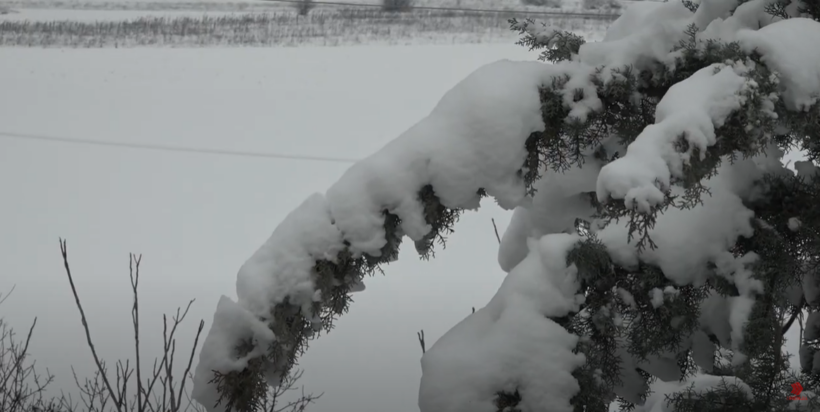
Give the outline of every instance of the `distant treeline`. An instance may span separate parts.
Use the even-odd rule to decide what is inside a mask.
[[[0,22],[0,46],[100,48],[99,47],[171,46],[294,46],[307,44],[330,45],[365,43],[395,43],[418,42],[447,43],[477,43],[510,38],[516,35],[509,31],[507,20],[512,16],[501,13],[472,13],[445,11],[417,11],[402,14],[386,13],[378,9],[355,8],[324,12],[317,10],[306,16],[299,16],[292,12],[262,13],[216,16],[143,17],[132,20],[87,22],[73,21],[51,21],[47,22],[6,20]],[[568,18],[556,18],[545,21],[553,27],[569,30],[595,30],[607,22],[594,19]]]

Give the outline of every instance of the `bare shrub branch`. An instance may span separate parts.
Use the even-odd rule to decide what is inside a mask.
[[[67,244],[65,240],[60,239],[60,245],[65,271],[69,281],[76,304],[81,316],[81,320],[85,333],[88,346],[91,351],[94,361],[106,387],[109,395],[114,401],[118,412],[122,412],[122,399],[118,398],[107,376],[104,363],[100,359],[97,353],[91,337],[90,331],[85,313],[76,289],[68,260]]]
[[[501,244],[501,238],[495,221],[493,217],[492,222],[493,226],[495,235],[499,244]]]
[[[32,324],[26,340],[22,343],[15,342],[12,330],[0,319],[0,411],[5,412],[118,412],[178,412],[192,410],[196,412],[206,412],[204,408],[191,398],[187,383],[193,379],[192,370],[197,347],[205,325],[204,320],[200,320],[190,350],[184,352],[184,371],[179,380],[175,376],[177,345],[177,331],[187,316],[195,300],[190,300],[184,308],[178,307],[174,316],[163,315],[163,344],[161,357],[155,358],[150,370],[143,370],[143,351],[141,333],[139,290],[142,255],[129,254],[129,277],[132,297],[131,316],[134,344],[134,363],[129,359],[115,361],[113,375],[109,376],[106,361],[99,356],[91,335],[89,323],[78,292],[69,262],[66,241],[60,238],[60,246],[63,264],[82,323],[87,343],[96,367],[92,377],[80,379],[72,366],[71,372],[79,394],[79,402],[64,393],[46,402],[42,399],[45,388],[55,379],[49,374],[42,378],[34,370],[34,364],[28,365],[24,364],[36,320]],[[297,388],[296,384],[303,374],[300,370],[285,377],[280,386],[270,389],[267,397],[257,412],[304,412],[308,406],[321,397],[305,393],[303,388]],[[291,401],[285,401],[285,396],[300,389],[302,394]],[[0,304],[9,296],[0,294]],[[25,386],[30,380],[33,384]]]
[[[37,317],[32,321],[24,340],[17,340],[15,331],[4,319],[0,317],[0,411],[7,412],[57,412],[67,409],[62,407],[65,402],[58,400],[47,400],[44,396],[47,387],[53,382],[54,378],[47,370],[44,375],[38,372],[33,361],[29,362],[29,349],[37,322]],[[0,306],[4,303],[14,291],[13,287],[7,294],[0,293]]]
[[[421,348],[423,354],[426,353],[426,344],[423,330],[420,330],[422,331],[417,332],[418,341],[419,341]]]

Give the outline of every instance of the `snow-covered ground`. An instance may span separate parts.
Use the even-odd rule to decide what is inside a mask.
[[[161,347],[160,315],[197,298],[179,346],[189,345],[200,317],[209,324],[219,296],[233,291],[237,269],[286,215],[311,193],[325,190],[340,177],[347,164],[131,150],[0,137],[0,181],[4,201],[0,203],[0,292],[18,286],[0,312],[20,330],[39,317],[32,347],[37,363],[58,375],[57,387],[71,388],[70,364],[82,375],[90,375],[90,358],[60,262],[57,238],[66,236],[76,281],[99,351],[109,359],[130,356],[127,253],[143,253],[142,297],[144,348]],[[0,131],[130,142],[353,158],[366,156],[428,114],[442,94],[478,66],[502,58],[533,59],[524,48],[508,45],[255,49],[129,49],[73,50],[0,48],[0,73]],[[368,292],[356,297],[351,312],[337,322],[338,329],[314,343],[300,365],[307,371],[302,382],[308,391],[326,393],[310,412],[416,411],[421,353],[415,332],[424,328],[428,346],[476,307],[485,305],[505,276],[496,263],[497,244],[490,219],[494,217],[503,231],[510,216],[489,201],[479,213],[465,215],[447,245],[432,262],[419,262],[410,244],[399,262],[389,266],[387,274],[367,281]]]

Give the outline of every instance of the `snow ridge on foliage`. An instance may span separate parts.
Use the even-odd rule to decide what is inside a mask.
[[[573,410],[570,400],[580,388],[570,372],[584,363],[584,355],[572,353],[579,339],[551,320],[577,311],[584,297],[578,294],[579,288],[576,266],[566,263],[566,253],[582,240],[578,235],[552,234],[538,240],[530,238],[527,245],[529,252],[526,258],[510,272],[496,294],[486,306],[470,315],[440,338],[422,358],[423,377],[419,394],[419,406],[422,411],[455,412],[492,412],[496,410],[495,394],[500,391],[511,393],[518,392],[522,400],[518,407],[531,412],[569,412]]]
[[[718,64],[701,69],[685,81],[672,86],[658,104],[656,110],[656,123],[646,128],[627,149],[626,155],[604,166],[597,180],[597,194],[599,202],[611,198],[624,200],[627,208],[636,208],[646,214],[664,201],[666,192],[671,189],[672,178],[684,178],[683,169],[695,152],[703,159],[708,147],[716,143],[715,128],[721,126],[728,115],[739,109],[744,102],[743,92],[750,87],[749,80],[741,75],[745,68],[741,61],[736,68]],[[687,150],[681,151],[675,145],[685,144]]]
[[[603,43],[585,43],[576,36],[517,23],[512,27],[529,36],[528,46],[546,45],[553,49],[544,57],[563,61],[554,65],[503,61],[482,67],[447,93],[430,115],[376,153],[354,165],[324,194],[315,194],[285,218],[265,244],[242,266],[237,277],[237,303],[222,297],[196,369],[194,396],[213,412],[237,407],[241,390],[262,377],[273,386],[292,365],[308,338],[346,310],[346,295],[361,288],[366,270],[394,259],[398,242],[406,234],[422,252],[455,218],[442,212],[478,208],[481,195],[493,196],[502,207],[516,210],[499,250],[499,265],[510,274],[489,304],[454,327],[425,353],[419,403],[422,412],[496,411],[508,407],[520,412],[573,411],[580,384],[605,387],[630,403],[641,403],[648,387],[636,368],[667,382],[682,379],[678,357],[692,349],[694,363],[708,371],[716,365],[714,339],[731,351],[733,366],[745,363],[745,352],[763,350],[743,339],[759,297],[775,285],[765,285],[753,272],[761,257],[737,245],[768,230],[750,208],[767,189],[766,176],[783,176],[782,149],[774,142],[782,104],[790,111],[812,111],[820,94],[820,22],[795,16],[802,9],[786,4],[783,18],[769,16],[774,0],[701,0],[694,10],[680,2],[634,4],[612,25]],[[636,131],[609,130],[606,118],[614,108],[604,93],[619,93],[635,108],[650,100],[655,110]],[[676,340],[659,344],[665,349],[648,355],[639,334],[608,341],[604,332],[621,327],[627,334],[640,309]],[[613,302],[585,302],[584,293],[607,283],[594,272],[597,250],[603,250],[608,264],[624,272],[621,286],[611,285]],[[555,172],[557,147],[572,147],[571,136],[590,138],[577,150],[565,149],[576,158]],[[674,85],[646,93],[623,91],[640,82],[664,81]],[[658,270],[654,285],[632,282],[629,272]],[[710,317],[668,317],[667,307],[690,312],[710,310]],[[717,276],[737,294],[725,297],[710,288]],[[585,346],[596,339],[617,357],[613,360]],[[668,80],[694,59],[703,64],[680,79]],[[646,412],[671,411],[665,402],[646,403]],[[740,143],[720,134],[727,129],[744,134]],[[809,363],[820,358],[807,348],[800,357]],[[514,405],[500,406],[500,395],[516,397]],[[789,220],[787,227],[795,233],[801,226]],[[694,386],[717,384],[699,379]],[[586,347],[592,359],[577,352]]]

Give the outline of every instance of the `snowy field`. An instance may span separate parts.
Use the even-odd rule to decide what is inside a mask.
[[[77,366],[79,375],[90,375],[90,359],[60,260],[57,238],[66,237],[78,288],[100,353],[109,359],[130,356],[128,252],[143,253],[142,312],[145,348],[161,347],[161,314],[197,298],[179,346],[190,345],[199,318],[206,320],[206,334],[220,294],[232,294],[238,268],[292,209],[313,192],[323,191],[340,177],[348,164],[131,150],[0,137],[0,185],[4,190],[0,213],[0,292],[18,287],[1,311],[20,330],[39,317],[31,350],[40,364],[59,376],[55,388],[72,388],[69,365]],[[62,137],[345,158],[359,158],[374,151],[429,113],[445,91],[480,65],[503,58],[531,60],[535,56],[519,46],[501,45],[398,47],[167,49],[162,48],[82,50],[0,48],[0,73],[0,131]],[[410,244],[385,275],[367,281],[367,292],[358,295],[350,313],[338,321],[336,330],[314,343],[302,362],[306,390],[325,394],[311,412],[368,411],[414,412],[420,376],[418,330],[424,329],[428,346],[476,307],[482,307],[496,291],[504,275],[496,261],[497,244],[490,219],[494,217],[503,231],[510,216],[489,201],[479,213],[467,214],[444,249],[430,262],[420,262]]]

